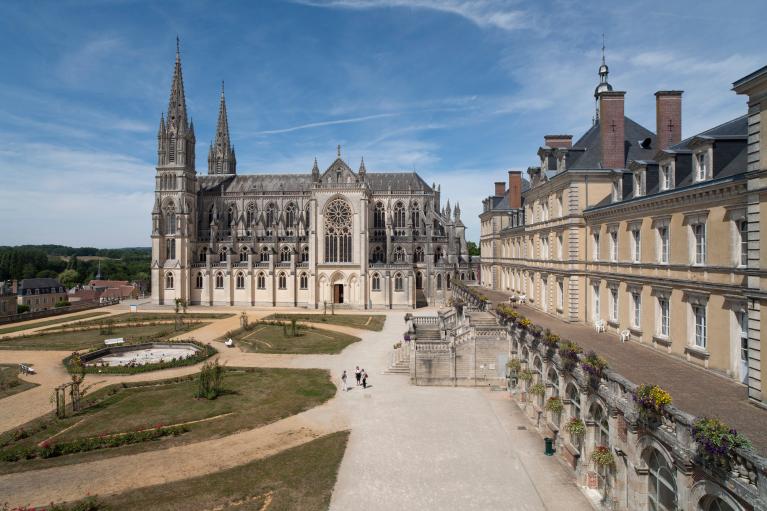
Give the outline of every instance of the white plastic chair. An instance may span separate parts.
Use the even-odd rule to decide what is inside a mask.
[[[234,344],[232,339],[230,337],[224,344],[228,347],[233,347]]]
[[[605,332],[606,330],[606,324],[604,320],[597,320],[595,323],[595,330],[598,332]]]
[[[620,333],[621,342],[623,343],[627,342],[630,338],[630,333],[628,329],[624,330]]]

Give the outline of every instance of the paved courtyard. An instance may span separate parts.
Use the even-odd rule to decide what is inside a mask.
[[[390,350],[405,328],[403,312],[391,312],[382,333],[322,325],[363,338],[338,355],[269,355],[243,352],[217,345],[223,362],[231,366],[310,367],[329,368],[336,384],[343,369],[351,372],[357,364],[369,372],[371,388],[354,387],[347,393],[340,392],[328,403],[261,428],[195,444],[31,472],[0,476],[0,502],[42,504],[52,500],[73,499],[87,494],[105,494],[204,474],[264,457],[333,431],[351,429],[351,435],[331,504],[331,510],[454,509],[576,510],[592,508],[575,485],[571,473],[554,458],[543,456],[540,436],[522,428],[527,422],[505,393],[478,388],[411,387],[406,375],[385,375]],[[49,387],[67,378],[60,364],[62,352],[0,351],[0,362],[33,361],[40,374],[30,377],[42,386],[3,400],[0,410],[0,429],[7,430],[49,410]],[[97,387],[120,381],[159,379],[197,371],[195,367],[187,367],[140,375],[99,377]],[[206,343],[238,325],[238,317],[218,320],[192,333],[195,338]],[[275,312],[247,310],[251,320]]]
[[[659,352],[648,346],[632,342],[622,343],[615,333],[596,333],[593,327],[566,322],[525,305],[518,305],[519,311],[535,323],[579,344],[586,350],[593,350],[607,359],[611,368],[637,384],[646,383],[658,384],[670,392],[677,407],[696,416],[717,416],[728,422],[739,431],[747,435],[761,455],[767,454],[767,436],[764,425],[767,420],[767,411],[748,402],[745,386],[723,376],[718,375],[673,356]],[[482,292],[494,303],[507,302],[509,294],[482,288]]]

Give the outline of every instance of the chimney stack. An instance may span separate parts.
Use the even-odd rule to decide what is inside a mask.
[[[601,158],[602,168],[625,168],[625,150],[624,91],[604,91],[599,94],[599,122],[601,146]]]
[[[683,91],[672,90],[668,91],[659,91],[655,93],[656,99],[656,142],[658,150],[663,150],[681,141],[681,122],[682,118],[681,104]]]
[[[572,135],[544,135],[544,145],[553,148],[566,148],[568,149],[572,147]]]
[[[508,171],[509,187],[508,192],[509,196],[508,197],[509,207],[513,209],[521,207],[521,193],[522,184],[521,171]]]
[[[18,281],[15,279],[13,279],[11,283],[11,293],[14,294],[18,294]]]
[[[495,191],[494,195],[497,197],[501,197],[504,196],[505,192],[505,182],[495,182]]]

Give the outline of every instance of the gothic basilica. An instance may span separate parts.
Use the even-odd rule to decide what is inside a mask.
[[[335,161],[322,172],[315,161],[309,174],[238,174],[235,150],[231,144],[223,88],[221,93],[216,134],[208,152],[208,175],[198,175],[195,169],[195,133],[186,111],[180,56],[177,52],[167,113],[160,118],[154,206],[152,213],[152,302],[158,304],[172,304],[178,297],[192,304],[210,305],[328,307],[331,303],[356,308],[411,308],[443,302],[454,280],[476,281],[475,268],[468,255],[459,205],[441,207],[440,186],[430,186],[415,172],[368,172],[362,160],[356,172],[341,158],[340,146]]]

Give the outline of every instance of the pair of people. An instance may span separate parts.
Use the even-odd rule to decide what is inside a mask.
[[[363,387],[363,388],[367,388],[367,380],[368,376],[365,370],[361,369],[357,365],[355,372],[356,383],[359,387],[360,383]],[[344,370],[341,377],[342,383],[342,391],[348,391],[347,378],[347,372],[348,371]]]

